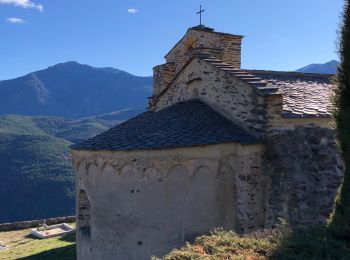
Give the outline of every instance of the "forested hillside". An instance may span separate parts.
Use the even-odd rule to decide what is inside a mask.
[[[0,213],[0,223],[49,217],[70,215],[74,215],[74,177],[71,164],[69,145],[80,140],[93,136],[105,130],[113,124],[109,121],[91,119],[73,120],[55,117],[33,117],[13,115],[0,117]]]

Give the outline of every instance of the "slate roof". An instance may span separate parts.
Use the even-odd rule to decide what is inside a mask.
[[[298,118],[315,117],[322,118],[331,117],[332,113],[332,105],[331,98],[334,88],[334,84],[332,84],[332,74],[320,74],[293,72],[266,71],[262,70],[250,70],[238,69],[229,64],[228,64],[217,58],[204,56],[201,59],[211,64],[215,67],[228,73],[257,89],[262,95],[278,95],[282,94],[283,98],[283,110],[282,117],[289,117]]]
[[[265,71],[263,70],[248,70],[238,69],[218,59],[211,57],[204,57],[203,60],[211,64],[215,67],[228,73],[257,89],[262,95],[282,95],[283,101],[283,111],[282,116],[285,117],[301,118],[310,117],[318,117],[320,118],[331,117],[332,113],[332,107],[331,96],[333,92],[334,86],[332,83],[333,74],[319,74],[292,72]]]
[[[141,114],[123,123],[118,125],[103,133],[92,138],[70,147],[73,149],[80,150],[134,150],[145,149],[170,148],[225,143],[238,142],[242,144],[253,144],[259,142],[255,138],[237,126],[232,122],[222,116],[200,101],[196,100],[181,102],[157,112],[149,111]]]
[[[293,72],[263,71],[265,70],[248,70],[238,69],[216,58],[203,56],[201,59],[211,64],[218,69],[222,70],[250,85],[259,91],[263,95],[282,95],[283,101],[283,111],[282,116],[285,117],[301,118],[310,117],[318,117],[320,118],[331,117],[332,113],[332,105],[331,98],[334,88],[334,84],[332,84],[332,74],[320,74]]]
[[[267,83],[267,81],[257,76],[252,74],[245,70],[239,69],[230,64],[226,63],[219,59],[212,57],[206,57],[204,54],[204,57],[198,57],[204,61],[209,63],[218,69],[222,70],[228,73],[255,88],[263,95],[279,94],[279,88],[271,85]]]
[[[268,86],[278,88],[280,93],[283,95],[283,117],[330,117],[332,113],[332,106],[331,97],[333,92],[334,86],[332,83],[332,79],[333,75],[329,74],[313,74],[309,73],[287,72],[266,71],[252,70],[245,70],[248,72],[266,81]]]
[[[255,70],[237,69],[230,64],[226,63],[219,59],[205,55],[196,57],[231,75],[250,85],[263,95],[282,95],[283,101],[283,117],[302,118],[307,118],[311,117],[324,118],[331,117],[333,105],[331,99],[335,86],[332,82],[333,74],[317,74],[311,73],[289,72]],[[167,91],[169,87],[163,90],[155,99],[154,104],[158,101],[159,97]]]

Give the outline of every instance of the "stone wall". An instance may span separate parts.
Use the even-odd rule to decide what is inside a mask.
[[[266,215],[265,226],[270,227],[278,223],[278,218],[283,218],[288,220],[292,225],[303,226],[308,226],[325,222],[330,215],[333,209],[335,196],[342,181],[343,173],[343,164],[339,153],[336,146],[336,139],[331,129],[316,127],[305,127],[301,126],[294,129],[277,132],[269,136],[267,143],[268,149],[268,172],[269,180],[266,204]]]
[[[162,109],[178,102],[194,98],[201,100],[218,112],[228,118],[247,131],[252,134],[257,135],[265,131],[264,125],[265,123],[264,119],[266,114],[264,100],[250,85],[240,80],[235,78],[230,74],[222,70],[214,69],[211,64],[197,58],[194,58],[176,77],[166,92],[158,98],[155,108],[156,111]]]
[[[79,205],[77,215],[89,215],[90,233],[87,235],[80,232],[80,227],[86,225],[86,219],[78,219],[77,227],[78,247],[78,259],[149,259],[150,255],[161,256],[174,248],[180,247],[200,234],[208,233],[214,229],[221,227],[227,230],[236,230],[240,232],[248,232],[263,226],[263,194],[262,164],[263,145],[255,145],[223,144],[197,147],[123,152],[93,152],[73,151],[74,163],[77,176],[77,191],[84,191],[89,201],[90,212],[81,213]]]
[[[333,122],[332,118],[293,118],[283,117],[282,95],[275,95],[263,97],[257,94],[251,86],[235,78],[223,71],[213,69],[211,65],[202,60],[195,58],[177,76],[168,89],[159,99],[155,109],[160,110],[177,102],[193,98],[198,98],[226,117],[230,119],[247,131],[265,140],[268,158],[265,164],[267,168],[257,170],[265,173],[265,179],[261,176],[266,182],[266,186],[264,202],[266,204],[265,227],[270,227],[278,223],[278,218],[284,218],[290,221],[293,225],[304,226],[325,222],[333,208],[334,199],[342,179],[343,170],[340,155],[335,146],[336,139],[331,129]],[[240,182],[242,189],[245,183]]]
[[[326,128],[331,128],[334,124],[333,119],[330,117],[283,117],[283,99],[282,95],[272,95],[265,97],[265,119],[266,117],[265,124],[265,129],[268,134],[276,132],[283,130],[292,130],[296,127],[300,126],[309,127],[316,126]]]
[[[205,54],[210,53],[216,57],[221,59],[225,62],[231,64],[237,68],[241,68],[241,46],[242,36],[238,36],[227,34],[222,33],[218,33],[206,30],[202,30],[194,28],[190,28],[185,35],[165,57],[167,63],[171,62],[175,62],[175,70],[177,74],[182,68],[192,57],[191,53],[189,51],[197,49]]]
[[[236,226],[233,230],[239,233],[248,233],[264,227],[264,220],[265,210],[263,206],[264,204],[264,197],[266,181],[266,177],[264,173],[265,169],[265,158],[264,153],[265,149],[262,146],[261,153],[253,152],[249,154],[245,154],[243,153],[237,156],[224,158],[223,159],[222,165],[227,165],[231,171],[235,172],[234,179],[234,183],[236,188],[237,208],[237,222]]]
[[[153,96],[158,96],[165,88],[169,86],[169,85],[173,80],[175,76],[175,67],[174,63],[168,63],[161,65],[153,68]]]
[[[48,225],[53,225],[62,223],[66,223],[75,222],[75,216],[69,216],[67,217],[63,217],[51,218],[36,220],[25,221],[9,223],[4,223],[0,224],[0,231],[7,231],[20,230],[24,229],[37,227],[42,224],[45,223]]]

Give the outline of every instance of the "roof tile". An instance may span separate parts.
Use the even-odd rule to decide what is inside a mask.
[[[133,150],[146,149],[169,148],[182,147],[223,143],[236,142],[243,144],[248,144],[259,143],[256,139],[229,120],[219,114],[202,102],[197,100],[192,100],[181,102],[157,112],[149,111],[141,114],[123,123],[118,125],[103,133],[80,143],[71,146],[72,149],[81,150]]]
[[[332,75],[328,74],[313,74],[307,73],[287,72],[265,71],[248,70],[246,71],[266,81],[268,85],[278,87],[283,96],[283,117],[330,117],[332,113],[332,109],[331,96],[334,89],[334,84],[332,84]]]

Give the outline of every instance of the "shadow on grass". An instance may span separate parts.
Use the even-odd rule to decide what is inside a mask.
[[[66,235],[59,238],[60,241],[69,242],[75,242],[76,240],[76,233],[73,233]],[[42,240],[42,238],[39,238],[31,234],[28,234],[23,237],[33,239],[39,240]]]
[[[76,258],[76,249],[75,244],[74,244],[63,247],[56,248],[42,252],[36,254],[28,257],[19,258],[19,259],[34,260],[38,259],[39,260],[43,259],[64,260],[75,260]],[[61,241],[68,242],[72,242],[72,243],[76,241],[76,235],[77,234],[74,233],[58,238]],[[29,238],[43,240],[41,239],[36,237],[30,234],[29,234],[25,237]]]
[[[350,243],[349,234],[340,228],[329,227],[325,226],[318,226],[307,230],[287,229],[277,242],[277,246],[271,255],[270,259],[276,259],[297,260],[306,259],[310,260],[327,259],[337,259],[341,260],[350,259]]]
[[[54,249],[53,249],[39,253],[38,254],[27,257],[21,258],[19,259],[30,260],[41,260],[45,259],[60,260],[75,260],[76,258],[76,248],[74,243],[73,245],[71,245]]]
[[[76,240],[76,233],[72,233],[70,234],[69,234],[58,239],[61,241],[68,242],[75,242]]]

